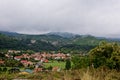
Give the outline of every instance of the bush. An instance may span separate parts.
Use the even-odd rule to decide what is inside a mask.
[[[7,70],[7,68],[5,66],[3,69],[3,72],[6,72]]]
[[[0,74],[2,72],[2,68],[0,68]]]
[[[73,67],[71,68],[75,69],[86,68],[90,65],[89,57],[87,56],[81,57],[83,56],[74,56],[73,58],[72,56]]]
[[[71,63],[70,59],[67,59],[66,62],[65,69],[67,70],[71,69]]]

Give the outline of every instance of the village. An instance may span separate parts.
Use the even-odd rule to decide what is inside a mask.
[[[66,60],[71,58],[71,55],[69,54],[59,53],[61,52],[55,53],[40,52],[36,52],[32,54],[26,53],[22,53],[21,55],[21,51],[17,50],[8,50],[7,53],[3,54],[5,55],[5,60],[4,58],[2,59],[1,57],[0,62],[0,67],[3,67],[4,71],[6,70],[7,71],[10,73],[19,72],[21,74],[26,74],[35,73],[43,71],[59,71],[63,69],[64,69],[65,65],[65,62]],[[6,66],[7,65],[7,61],[11,66],[10,67],[9,66]],[[9,68],[7,70],[6,67],[9,67]],[[5,69],[4,69],[4,65],[5,67]],[[9,62],[12,61],[14,62]]]

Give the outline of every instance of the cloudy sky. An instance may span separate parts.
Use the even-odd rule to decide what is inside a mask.
[[[40,34],[50,32],[68,32],[80,34],[89,34],[97,36],[115,37],[119,37],[120,39],[120,0],[0,0],[0,30],[5,31],[10,31],[22,33],[31,34]]]

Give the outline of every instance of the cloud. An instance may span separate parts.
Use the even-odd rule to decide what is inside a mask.
[[[120,34],[120,21],[120,1],[118,0],[0,0],[0,30],[5,30],[18,32],[23,33],[38,34],[46,32],[54,32],[54,31],[78,33],[79,34],[91,34],[97,36],[106,36],[110,35],[109,37],[115,37],[111,35],[117,35]]]

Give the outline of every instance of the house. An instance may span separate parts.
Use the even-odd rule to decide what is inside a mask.
[[[21,56],[15,56],[14,59],[20,61],[22,57],[23,58],[22,56]]]
[[[58,54],[54,54],[53,53],[52,58],[56,60],[61,59],[66,59],[66,54],[60,53],[56,53]]]
[[[8,53],[20,53],[21,51],[12,50],[8,50]]]
[[[26,63],[29,65],[33,65],[33,62],[29,61]]]
[[[9,58],[10,58],[10,55],[9,54],[5,54],[6,57]]]
[[[46,59],[42,62],[48,63],[49,61],[50,60]]]
[[[25,60],[21,60],[20,62],[23,63],[27,63],[29,61]]]
[[[25,60],[22,60],[20,61],[24,66],[33,65],[33,62]]]
[[[20,61],[25,67],[29,65],[28,64],[27,62],[29,61],[26,60],[22,60]]]
[[[23,56],[22,54],[23,58],[28,58],[29,59],[30,58],[29,54],[23,54]]]
[[[4,64],[5,62],[6,61],[0,60],[0,64]]]
[[[37,56],[33,59],[36,60],[41,60],[42,57],[41,56]]]

